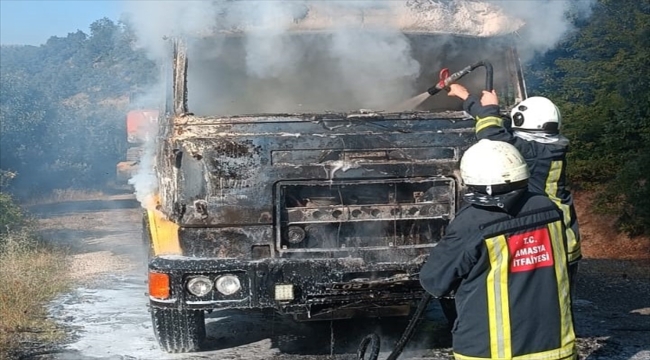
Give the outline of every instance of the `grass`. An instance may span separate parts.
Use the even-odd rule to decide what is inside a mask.
[[[63,339],[66,334],[47,318],[45,304],[59,294],[67,290],[70,284],[66,256],[63,252],[52,248],[33,235],[29,228],[6,232],[0,236],[0,359],[8,359],[27,349],[35,350]]]

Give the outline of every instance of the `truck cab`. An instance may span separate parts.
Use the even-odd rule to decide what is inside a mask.
[[[349,74],[337,74],[322,50],[332,35],[321,31],[295,31],[283,35],[305,48],[304,56],[296,56],[291,66],[295,78],[274,77],[258,78],[247,72],[247,34],[217,33],[192,39],[178,38],[170,39],[170,58],[166,73],[168,90],[159,121],[155,167],[157,185],[144,217],[144,239],[149,252],[149,295],[154,331],[162,349],[171,352],[198,351],[205,337],[204,312],[225,309],[271,309],[299,320],[329,320],[356,317],[404,316],[423,294],[417,275],[431,248],[437,244],[462,201],[463,187],[457,171],[462,152],[475,142],[474,120],[462,111],[462,102],[439,93],[408,109],[391,106],[427,90],[436,83],[442,66],[453,72],[482,59],[494,65],[494,85],[505,109],[527,96],[515,42],[511,35],[485,36],[400,30],[398,37],[408,43],[409,57],[419,64],[417,76],[408,80],[412,91],[385,103],[385,108],[361,109],[364,104],[349,96],[358,88]],[[485,70],[478,69],[459,81],[475,93],[485,87]],[[373,83],[367,91],[392,84]]]

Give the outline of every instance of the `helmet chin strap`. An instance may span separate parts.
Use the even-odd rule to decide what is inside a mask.
[[[514,207],[521,195],[525,193],[528,190],[525,188],[521,188],[503,194],[495,195],[489,195],[476,192],[471,192],[464,195],[464,200],[471,204],[484,207],[494,207],[503,209],[508,211]]]

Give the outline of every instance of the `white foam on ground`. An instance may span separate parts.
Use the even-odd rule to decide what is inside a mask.
[[[81,287],[58,298],[50,304],[50,316],[62,323],[73,328],[76,339],[65,347],[65,352],[56,356],[57,359],[78,359],[93,358],[106,359],[123,358],[144,360],[209,359],[239,359],[244,353],[246,359],[267,359],[278,353],[278,349],[273,349],[271,339],[265,339],[229,349],[188,354],[168,354],[159,348],[152,329],[150,314],[147,307],[146,289],[142,278],[132,276],[130,277],[112,277],[99,288]],[[224,318],[209,318],[206,323],[218,322]]]
[[[147,309],[144,284],[140,285],[123,279],[113,278],[114,283],[120,286],[100,289],[81,287],[70,293],[62,296],[53,302],[51,306],[51,315],[57,319],[63,319],[66,325],[76,328],[77,340],[67,346],[68,350],[75,350],[84,356],[101,357],[128,354],[137,358],[163,358],[164,354],[158,349],[152,329],[150,317]]]

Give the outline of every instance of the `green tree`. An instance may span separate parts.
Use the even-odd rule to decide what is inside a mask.
[[[542,93],[554,99],[563,110],[564,132],[572,141],[572,150],[570,154],[570,175],[575,184],[604,190],[599,206],[603,209],[619,216],[620,228],[632,234],[650,233],[650,190],[648,164],[650,149],[650,79],[645,73],[650,66],[650,2],[633,0],[601,0],[595,8],[590,20],[580,25],[580,31],[561,45],[559,49],[545,55],[537,65],[532,68],[535,87]]]
[[[64,37],[52,37],[42,46],[0,46],[0,169],[15,171],[18,175],[9,187],[17,194],[27,194],[65,187],[97,187],[114,178],[116,163],[123,160],[126,139],[124,118],[128,107],[129,94],[135,89],[150,86],[157,76],[156,68],[143,52],[132,48],[135,38],[128,25],[104,18],[90,24],[90,35],[79,30]]]
[[[16,170],[19,174],[29,173],[36,159],[41,159],[48,151],[52,144],[43,136],[49,126],[49,122],[54,116],[49,99],[40,91],[30,86],[28,76],[22,72],[6,73],[2,70],[0,85],[0,167],[9,170]]]

